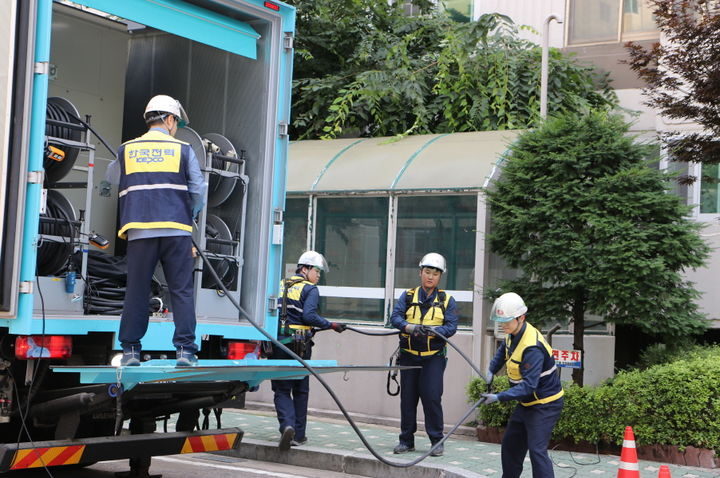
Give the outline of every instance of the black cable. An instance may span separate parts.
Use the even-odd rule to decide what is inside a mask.
[[[475,410],[478,406],[485,402],[484,396],[471,406],[465,414],[442,439],[434,444],[429,451],[414,460],[407,462],[395,462],[388,460],[377,452],[369,443],[332,389],[322,377],[311,365],[263,329],[242,307],[226,288],[196,242],[191,238],[197,252],[208,267],[208,269],[225,293],[227,297],[238,310],[239,314],[243,317],[275,346],[303,365],[323,386],[333,399],[344,416],[364,445],[373,456],[381,462],[389,466],[401,468],[408,468],[422,461],[432,454],[435,450],[443,446],[445,441],[460,427]],[[471,361],[455,346],[448,341],[443,335],[436,335],[453,346],[471,366],[474,370],[479,371]],[[391,335],[382,332],[380,335]]]
[[[78,121],[95,135],[111,154],[116,155],[117,153],[117,148],[113,149],[105,139],[97,133],[95,129],[94,129],[86,122],[80,118],[68,111],[65,112],[72,118]]]

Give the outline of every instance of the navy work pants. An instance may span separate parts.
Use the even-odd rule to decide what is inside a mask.
[[[172,343],[178,351],[182,347],[184,351],[194,353],[198,350],[195,341],[196,318],[193,291],[193,278],[194,260],[192,256],[192,242],[190,236],[170,236],[132,240],[127,243],[127,286],[119,332],[119,339],[124,351],[133,347],[137,350],[141,350],[141,340],[147,331],[149,320],[149,300],[151,292],[151,281],[156,265],[160,260],[166,278],[170,296],[175,330]]]
[[[401,432],[399,436],[399,443],[414,447],[414,435],[417,430],[417,422],[416,418],[418,401],[422,401],[425,419],[425,428],[432,444],[442,440],[444,424],[441,399],[443,392],[443,377],[447,359],[441,351],[433,355],[422,357],[401,351],[397,364],[401,366],[420,366],[420,369],[400,370],[401,423]]]
[[[522,472],[525,455],[529,450],[533,478],[554,478],[553,465],[547,450],[552,431],[561,413],[564,399],[561,398],[550,403],[534,405],[527,407],[518,404],[510,418],[502,441],[501,456],[503,471],[502,478],[519,478]]]
[[[299,380],[271,380],[272,389],[274,393],[274,403],[279,424],[280,434],[288,426],[294,427],[295,433],[295,440],[303,440],[306,436],[307,414],[309,395],[309,375]],[[273,359],[292,359],[289,355],[275,347],[272,356]],[[308,341],[306,351],[301,357],[306,360],[311,359],[311,342]]]

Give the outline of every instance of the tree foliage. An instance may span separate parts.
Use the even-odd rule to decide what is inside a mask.
[[[650,145],[637,143],[627,135],[629,127],[620,117],[603,111],[594,111],[584,115],[571,114],[552,119],[537,129],[522,134],[507,152],[501,177],[487,194],[492,216],[490,247],[521,273],[521,277],[502,284],[502,289],[517,291],[529,304],[529,320],[535,324],[557,320],[574,322],[575,349],[583,350],[584,317],[589,314],[600,316],[605,322],[631,324],[648,333],[676,337],[699,333],[707,326],[694,301],[700,295],[682,276],[684,269],[702,266],[709,250],[698,234],[700,225],[686,218],[688,210],[675,195],[667,193],[669,175],[646,165],[646,159],[652,150]],[[573,374],[576,382],[581,383],[582,374]]]
[[[517,37],[518,29],[509,18],[499,15],[485,15],[475,22],[457,23],[424,1],[425,15],[406,17],[399,7],[374,0],[294,0],[298,9],[293,114],[293,136],[301,139],[322,137],[331,138],[343,135],[362,136],[379,136],[525,128],[535,125],[539,118],[540,48]],[[548,112],[567,112],[614,103],[615,99],[606,76],[598,76],[590,66],[582,65],[557,50],[551,50]]]
[[[666,117],[698,123],[705,131],[682,134],[666,134],[664,139],[669,143],[675,160],[713,164],[720,163],[720,110],[717,105],[720,93],[720,7],[717,0],[650,0],[658,27],[664,38],[663,43],[656,43],[649,50],[631,42],[627,44],[630,56],[629,64],[647,84],[645,91],[647,98],[646,104],[657,109]]]

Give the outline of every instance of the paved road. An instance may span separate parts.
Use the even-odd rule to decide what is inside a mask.
[[[237,478],[241,476],[245,478],[362,478],[355,475],[345,474],[328,471],[274,463],[247,460],[239,458],[220,456],[200,453],[191,455],[178,455],[153,458],[150,474],[161,474],[163,478]],[[12,478],[85,478],[115,478],[115,472],[128,470],[127,460],[99,463],[83,469],[73,469],[51,468],[51,476],[44,469],[30,470],[11,475]]]

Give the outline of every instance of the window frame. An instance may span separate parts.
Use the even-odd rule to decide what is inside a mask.
[[[578,47],[600,45],[610,45],[630,41],[657,40],[660,38],[660,32],[657,28],[652,32],[647,32],[623,33],[623,18],[624,4],[625,0],[618,0],[618,19],[616,32],[617,34],[615,39],[611,40],[576,42],[571,42],[570,36],[570,32],[572,5],[573,0],[566,0],[565,5],[565,19],[567,19],[564,23],[565,47]]]
[[[483,192],[474,190],[466,191],[440,191],[429,194],[416,192],[396,192],[389,194],[385,192],[371,192],[359,194],[317,194],[303,195],[299,194],[287,195],[288,199],[296,199],[307,198],[309,208],[306,234],[308,249],[316,250],[317,199],[337,199],[383,197],[388,197],[388,211],[386,255],[385,287],[363,287],[318,285],[321,297],[326,298],[368,299],[383,300],[383,317],[379,320],[349,319],[336,319],[342,322],[389,327],[391,313],[397,299],[407,289],[394,287],[395,283],[394,279],[398,203],[399,197],[418,196],[470,196],[480,200]],[[477,284],[475,289],[465,290],[446,290],[457,302],[468,303],[476,307]],[[473,330],[473,317],[469,322],[457,327],[462,330]],[[475,219],[477,223],[481,204],[479,200]],[[482,240],[481,235],[476,232],[476,251],[478,250],[477,241]],[[476,252],[474,262],[475,267],[479,266]],[[484,223],[484,211],[481,219]],[[473,315],[480,313],[474,310]]]

